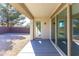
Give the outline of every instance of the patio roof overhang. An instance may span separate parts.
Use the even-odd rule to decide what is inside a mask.
[[[26,6],[22,3],[11,3],[12,6],[16,8],[15,9],[26,16],[30,19],[34,19],[33,15],[32,15]]]
[[[40,3],[41,4],[36,4],[28,3],[30,4],[26,3],[11,3],[12,6],[16,8],[16,10],[23,14],[29,18],[31,19],[38,18],[42,18],[40,17],[45,18],[49,18],[47,19],[52,18],[50,17],[54,15],[54,12],[55,14],[58,9],[58,8],[61,9],[59,8],[62,4],[63,5],[62,3],[56,3],[58,4],[51,3],[53,4],[46,4],[48,3],[44,4]],[[44,10],[45,10],[45,11],[44,12]]]

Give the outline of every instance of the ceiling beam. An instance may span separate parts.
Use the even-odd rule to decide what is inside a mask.
[[[62,7],[62,6],[66,5],[64,3],[60,3],[51,14],[49,17],[50,18],[52,18]]]
[[[34,17],[25,5],[24,3],[12,3],[9,5],[11,5],[18,11],[26,16],[30,19],[34,19]]]

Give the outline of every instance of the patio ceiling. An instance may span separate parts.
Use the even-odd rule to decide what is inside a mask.
[[[42,18],[42,17],[46,18],[50,16],[59,5],[61,3],[25,3],[26,6],[31,13],[34,17],[35,18]]]
[[[24,14],[31,19],[36,18],[46,18],[50,17],[60,4],[61,3],[12,3],[10,4],[14,7],[19,11]]]

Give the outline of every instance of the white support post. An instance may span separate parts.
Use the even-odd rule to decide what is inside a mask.
[[[33,40],[34,38],[34,19],[31,20],[30,29],[30,39]]]
[[[67,55],[70,56],[71,56],[71,49],[72,37],[72,25],[71,12],[71,5],[68,4],[67,11]]]
[[[34,38],[35,33],[34,35],[35,31],[34,28],[35,30],[34,23],[35,22],[33,18],[33,40]]]
[[[55,43],[57,46],[57,19],[55,15]]]

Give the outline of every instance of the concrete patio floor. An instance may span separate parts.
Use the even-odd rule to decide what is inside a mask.
[[[30,35],[23,33],[8,33],[4,34],[0,34],[0,56],[16,56],[22,49],[27,43],[29,41],[30,37]]]
[[[34,40],[29,41],[26,45],[21,51],[18,55],[19,56],[60,56],[60,55],[53,45],[51,44],[50,40],[36,39]]]

